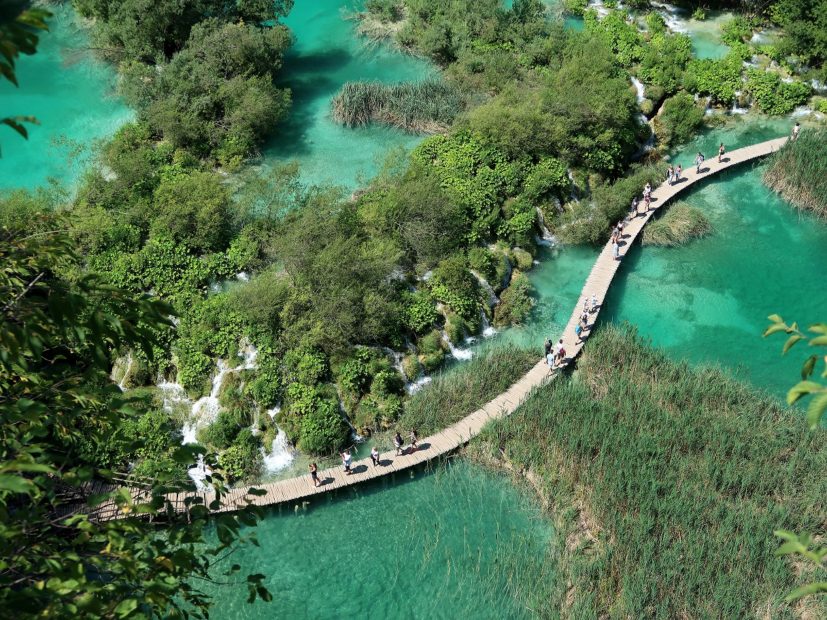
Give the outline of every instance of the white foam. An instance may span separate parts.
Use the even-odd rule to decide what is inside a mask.
[[[262,449],[264,469],[268,473],[276,473],[286,468],[292,463],[295,458],[295,453],[289,443],[285,432],[279,427],[278,432],[271,445],[270,453],[268,454]]]

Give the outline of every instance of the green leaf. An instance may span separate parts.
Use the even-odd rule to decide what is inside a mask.
[[[827,409],[827,391],[814,397],[808,406],[807,415],[808,424],[810,425],[811,430],[815,430],[819,425],[821,419]]]
[[[818,359],[816,355],[812,355],[806,360],[802,366],[801,375],[802,380],[807,380],[812,374],[814,370],[817,359]]]
[[[817,582],[805,585],[798,588],[789,593],[785,598],[786,602],[791,602],[808,595],[827,592],[827,582]]]
[[[784,323],[780,324],[775,324],[768,327],[763,334],[764,337],[768,336],[775,333],[782,331],[787,331],[788,327]]]
[[[810,332],[819,333],[827,336],[827,324],[820,323],[812,325],[808,328]]]
[[[811,339],[809,343],[810,346],[827,346],[827,335],[823,335]]]
[[[8,474],[0,474],[0,490],[9,491],[15,493],[28,493],[33,490],[34,486],[31,481],[20,476]]]
[[[138,607],[138,603],[137,599],[132,598],[128,598],[121,601],[115,609],[115,613],[118,617],[123,618],[131,614]]]
[[[813,381],[801,381],[789,390],[786,397],[787,403],[791,405],[799,400],[801,397],[811,393],[822,391],[822,386],[820,384]]]
[[[783,319],[777,314],[773,314],[768,316],[768,320],[769,320],[774,323],[783,323]]]
[[[782,354],[786,354],[797,342],[803,339],[803,336],[796,334],[792,334],[787,340],[784,345],[782,350]]]

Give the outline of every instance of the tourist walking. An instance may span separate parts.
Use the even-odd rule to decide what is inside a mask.
[[[791,140],[794,141],[798,138],[800,131],[801,127],[799,122],[796,122],[794,126],[792,131]]]
[[[619,245],[617,239],[616,241],[616,238],[612,244],[612,251],[613,259],[615,260],[619,260]]]
[[[396,455],[398,456],[402,454],[402,450],[404,443],[401,434],[397,431],[394,438],[393,442],[396,449]]]
[[[720,143],[718,151],[718,162],[721,163],[723,158],[723,156],[725,153],[725,147],[723,143]]]
[[[417,441],[417,432],[415,428],[410,431],[411,453],[415,452],[418,448]]]
[[[379,457],[379,453],[376,447],[374,445],[371,450],[370,457],[374,466],[378,466],[380,458]]]
[[[320,481],[318,475],[318,470],[317,465],[314,461],[309,467],[312,481],[315,487],[320,487]]]
[[[637,217],[638,211],[638,199],[636,195],[632,200],[631,206],[631,210]]]
[[[591,313],[593,313],[597,311],[598,306],[599,306],[597,297],[595,293],[593,293],[591,297],[591,310],[590,308]]]
[[[550,370],[552,370],[554,366],[555,360],[554,355],[551,351],[545,355],[545,360]]]
[[[673,185],[674,170],[673,166],[670,164],[667,169],[667,171],[666,180],[669,185]]]
[[[565,359],[566,353],[565,349],[562,344],[562,338],[560,341],[560,346],[555,356],[555,364],[562,365]]]
[[[553,352],[553,358],[551,366],[553,367],[556,363],[560,356],[561,351],[563,351],[563,340],[562,337],[554,347]]]
[[[701,165],[703,164],[704,160],[704,155],[700,152],[699,151],[695,159],[696,169],[696,173],[700,174],[701,172]]]
[[[544,356],[548,356],[552,349],[552,344],[551,339],[547,338],[544,343]]]
[[[575,328],[575,334],[577,337],[578,341],[582,341],[582,334],[583,330],[582,323],[578,322],[578,323]]]
[[[352,473],[351,470],[352,456],[348,448],[344,452],[340,453],[344,470],[347,476]]]

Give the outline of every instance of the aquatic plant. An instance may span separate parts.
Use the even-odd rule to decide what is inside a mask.
[[[534,352],[512,346],[505,346],[478,353],[470,361],[446,370],[435,376],[432,382],[421,389],[406,403],[404,413],[397,424],[403,429],[416,428],[422,436],[438,432],[465,417],[505,390],[533,366],[540,358],[540,352]]]
[[[786,559],[777,556],[773,530],[823,531],[827,479],[817,474],[827,468],[827,453],[820,435],[809,432],[799,413],[713,368],[693,368],[684,362],[673,362],[625,328],[606,327],[591,336],[574,375],[554,381],[539,390],[510,417],[492,422],[469,450],[487,460],[505,457],[516,471],[529,472],[535,488],[549,501],[557,532],[554,556],[560,560],[556,576],[548,581],[530,580],[524,586],[553,618],[560,611],[571,617],[599,617],[609,610],[619,617],[677,618],[752,617],[759,608],[769,618],[824,617],[825,603],[811,597],[792,608],[782,599],[797,580]]]
[[[406,131],[432,133],[445,130],[464,107],[463,97],[458,88],[438,79],[387,85],[379,82],[347,82],[331,101],[334,120],[349,127],[363,126],[375,121],[397,127]]]
[[[708,234],[711,230],[709,222],[700,209],[690,206],[682,201],[670,206],[661,217],[651,222],[644,228],[642,240],[643,245],[651,245],[671,247],[685,244],[691,240]]]
[[[827,131],[822,129],[816,130],[801,130],[798,140],[788,142],[785,146],[772,156],[763,177],[764,182],[798,208],[809,210],[822,218],[827,218],[827,178],[824,173],[827,168]]]

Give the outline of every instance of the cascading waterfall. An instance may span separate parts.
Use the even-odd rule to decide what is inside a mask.
[[[538,244],[552,247],[557,244],[557,240],[547,227],[545,222],[544,215],[540,207],[535,207],[537,215],[537,219],[538,225],[542,234],[542,237],[537,239]]]
[[[473,351],[467,348],[458,348],[452,343],[446,331],[442,329],[441,334],[443,339],[449,348],[451,355],[456,359],[460,361],[465,361],[470,360],[473,356]]]
[[[263,463],[265,471],[270,474],[276,473],[288,467],[294,460],[295,454],[289,443],[285,432],[280,428],[278,428],[277,434],[273,441],[268,455],[262,446]]]
[[[213,473],[204,461],[203,455],[199,455],[196,465],[188,469],[188,475],[193,481],[198,490],[206,490],[209,486],[205,481],[206,477]]]
[[[635,77],[631,75],[631,81],[635,89],[636,93],[636,100],[639,106],[645,99],[645,88],[642,82]]]

